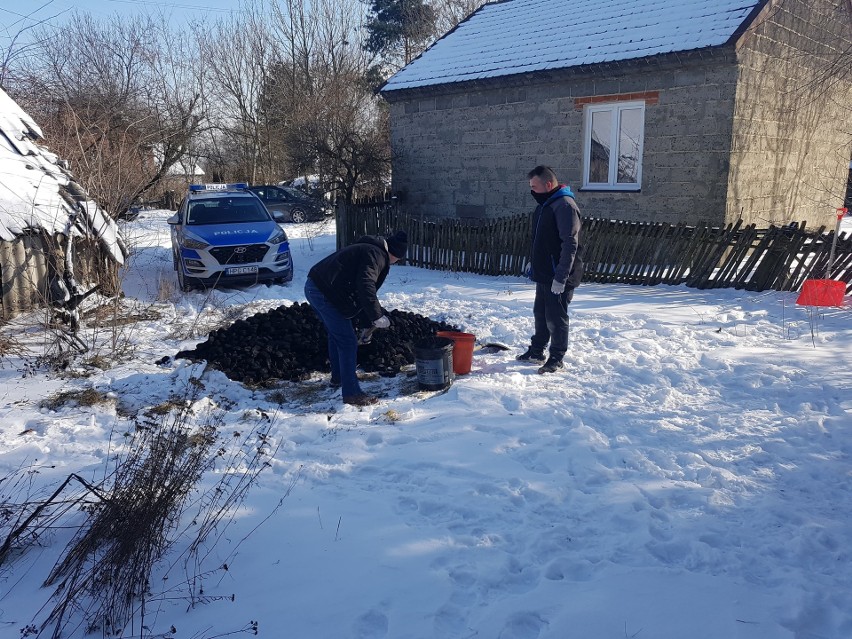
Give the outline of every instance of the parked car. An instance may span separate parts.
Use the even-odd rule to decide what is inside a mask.
[[[311,196],[297,188],[277,185],[261,185],[250,187],[250,190],[258,196],[270,212],[283,214],[285,220],[299,223],[307,221],[317,221],[326,219],[333,212],[330,206],[322,200]]]
[[[293,279],[293,264],[287,235],[278,223],[283,216],[275,216],[266,209],[258,197],[244,184],[207,184],[191,186],[177,213],[167,220],[170,225],[174,266],[180,288],[185,292],[197,287],[211,288],[219,284],[252,284],[260,281],[282,283]]]

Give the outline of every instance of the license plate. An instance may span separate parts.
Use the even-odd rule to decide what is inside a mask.
[[[228,275],[232,275],[253,274],[258,272],[258,266],[244,266],[242,267],[233,267],[226,269],[225,274]]]

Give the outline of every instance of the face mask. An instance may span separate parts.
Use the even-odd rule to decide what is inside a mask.
[[[537,193],[532,190],[530,192],[532,196],[538,204],[544,204],[547,200],[550,197],[551,193]]]

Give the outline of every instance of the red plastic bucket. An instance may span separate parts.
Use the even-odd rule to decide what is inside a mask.
[[[436,336],[450,339],[454,342],[453,351],[453,370],[456,375],[461,375],[468,374],[471,370],[472,360],[475,341],[475,335],[467,333],[448,331],[437,331]]]
[[[796,302],[797,305],[816,306],[842,306],[846,288],[845,282],[840,281],[820,279],[821,280],[805,280],[802,287],[800,294]]]

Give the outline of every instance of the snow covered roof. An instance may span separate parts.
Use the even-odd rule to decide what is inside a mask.
[[[187,159],[183,159],[170,166],[166,173],[168,176],[191,177],[204,176],[205,172],[198,164]]]
[[[37,143],[43,138],[42,131],[35,122],[4,90],[0,89],[0,239],[10,242],[27,230],[42,229],[52,234],[65,232],[71,214],[78,213],[74,233],[92,234],[100,239],[103,246],[119,264],[123,263],[124,255],[115,222],[93,201],[88,199],[61,164],[59,158]]]
[[[725,45],[746,24],[753,11],[764,3],[760,0],[507,0],[485,5],[388,80],[382,89],[383,93],[412,88],[639,58],[661,54]]]
[[[205,171],[200,167],[198,163],[192,160],[187,156],[185,156],[167,168],[166,175],[172,177],[195,177],[205,175]],[[156,144],[153,149],[154,158],[158,167],[162,166],[164,155],[164,150],[162,144]]]

